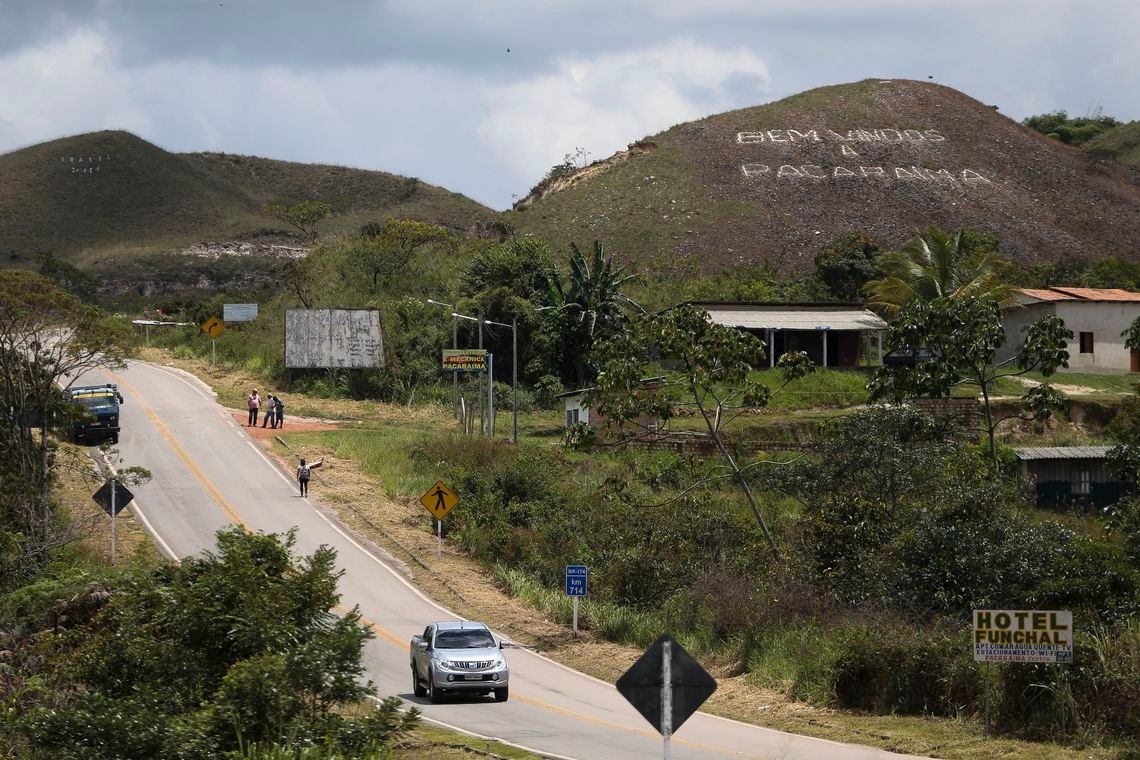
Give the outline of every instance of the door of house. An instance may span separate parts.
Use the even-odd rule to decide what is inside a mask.
[[[1131,353],[1130,368],[1130,372],[1140,372],[1140,351],[1136,350],[1132,350]]]

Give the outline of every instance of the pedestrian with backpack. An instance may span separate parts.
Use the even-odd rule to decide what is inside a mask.
[[[323,463],[323,458],[308,465],[303,457],[298,465],[297,475],[300,491],[300,496],[304,497],[308,495],[308,485],[312,470],[320,467]]]

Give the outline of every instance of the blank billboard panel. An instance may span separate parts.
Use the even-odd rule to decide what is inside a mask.
[[[285,367],[290,368],[368,368],[384,366],[383,347],[378,310],[309,309],[292,309],[286,311],[285,330]]]

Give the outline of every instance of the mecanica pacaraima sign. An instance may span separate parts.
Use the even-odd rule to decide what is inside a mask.
[[[1072,615],[1069,611],[1007,610],[974,610],[973,618],[974,661],[993,662],[1067,663],[1072,663]]]

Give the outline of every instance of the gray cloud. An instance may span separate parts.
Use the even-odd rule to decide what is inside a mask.
[[[1011,118],[1062,108],[1081,115],[1098,107],[1122,120],[1140,119],[1140,56],[1131,37],[1140,25],[1140,4],[1125,0],[1080,4],[1066,0],[983,2],[979,0],[866,0],[860,3],[812,0],[777,5],[749,0],[623,0],[484,0],[474,3],[451,0],[342,0],[332,3],[269,0],[110,0],[92,2],[0,0],[0,99],[0,152],[66,134],[112,127],[129,129],[169,149],[239,151],[298,161],[326,161],[414,175],[504,208],[565,154],[581,146],[597,158],[680,121],[776,99],[812,87],[874,77],[933,79],[999,108]]]

